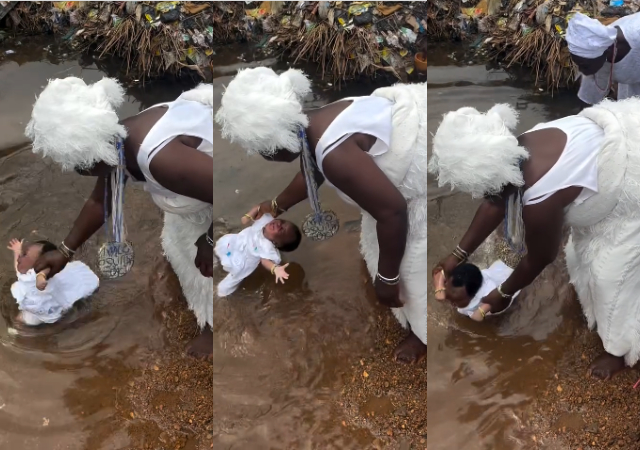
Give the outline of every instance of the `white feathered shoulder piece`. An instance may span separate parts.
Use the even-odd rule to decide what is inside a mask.
[[[428,171],[436,176],[440,187],[447,185],[454,189],[469,193],[476,199],[485,195],[498,193],[508,184],[523,186],[524,180],[519,165],[522,160],[528,158],[529,154],[525,148],[518,145],[518,140],[513,133],[518,123],[518,112],[509,104],[497,104],[484,114],[471,107],[465,107],[445,114],[433,138],[433,149]]]
[[[269,68],[258,67],[240,70],[229,84],[223,94],[220,107],[215,116],[216,123],[220,125],[223,138],[239,144],[250,153],[259,153],[266,156],[273,155],[278,149],[285,149],[295,153],[300,152],[298,133],[299,128],[308,126],[308,118],[303,112],[302,102],[305,96],[311,92],[310,80],[299,70],[291,69],[279,75]]]
[[[201,83],[195,88],[185,92],[180,95],[178,99],[183,100],[198,102],[213,108],[213,85],[211,84]]]
[[[118,164],[118,157],[114,145],[114,138],[118,136],[124,139],[127,135],[125,127],[120,124],[116,111],[124,100],[124,89],[115,79],[105,78],[88,86],[82,79],[74,77],[67,78],[50,80],[47,86],[36,100],[25,134],[33,142],[33,152],[52,159],[62,166],[63,170],[72,170],[76,168],[89,168],[101,161],[113,166]]]

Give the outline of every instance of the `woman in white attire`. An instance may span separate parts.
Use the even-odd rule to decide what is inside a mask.
[[[156,204],[165,212],[162,243],[165,254],[179,278],[187,301],[204,332],[189,345],[190,355],[205,357],[212,354],[213,251],[212,227],[213,167],[213,86],[204,84],[183,94],[173,102],[156,105],[134,116],[119,121],[116,110],[124,100],[124,90],[115,79],[105,78],[90,86],[77,77],[69,78],[51,80],[36,101],[26,134],[33,142],[33,152],[50,158],[66,170],[74,170],[83,175],[97,177],[96,185],[68,235],[59,246],[59,251],[45,253],[37,262],[34,268],[37,273],[49,267],[51,278],[62,270],[79,247],[101,228],[106,219],[105,210],[110,213],[112,191],[108,179],[119,162],[115,141],[123,142],[126,173],[129,180],[142,182]]]
[[[617,92],[617,99],[621,100],[640,95],[640,12],[623,17],[606,26],[597,20],[590,18],[578,12],[569,21],[566,34],[566,39],[572,59],[577,66],[582,76],[580,89],[577,95],[581,100],[592,105],[602,101],[610,92],[614,83],[618,83]]]
[[[540,125],[517,137],[512,132],[517,124],[517,112],[508,105],[497,105],[484,114],[469,106],[446,114],[435,135],[429,170],[436,175],[440,186],[446,185],[485,199],[456,249],[438,264],[437,271],[441,268],[448,272],[465,259],[505,220],[506,237],[517,248],[526,247],[527,253],[506,281],[482,300],[495,313],[503,310],[509,303],[512,295],[527,286],[556,258],[563,241],[563,225],[571,226],[571,235],[565,250],[568,270],[590,327],[596,326],[605,350],[592,364],[589,373],[606,380],[628,365],[634,365],[640,358],[640,303],[637,298],[640,287],[640,112],[640,99],[632,98],[620,102],[605,101],[578,114]]]
[[[406,362],[417,362],[426,355],[427,337],[427,298],[428,284],[426,216],[427,204],[427,150],[426,146],[427,120],[427,103],[426,84],[400,85],[376,90],[371,96],[345,99],[315,110],[303,111],[302,100],[310,91],[310,81],[301,71],[289,70],[280,75],[267,68],[241,70],[227,87],[215,120],[221,125],[223,137],[238,143],[249,152],[273,161],[292,162],[299,156],[303,147],[308,149],[314,174],[306,174],[320,184],[324,182],[335,188],[344,200],[361,208],[363,217],[361,240],[361,251],[374,282],[378,301],[392,309],[399,322],[411,331],[396,350],[396,359]],[[307,198],[308,193],[303,161],[301,157],[301,171],[285,189],[271,201],[261,204],[260,212],[269,212],[275,217]]]

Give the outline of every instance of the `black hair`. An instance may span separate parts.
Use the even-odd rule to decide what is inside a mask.
[[[458,265],[451,273],[451,282],[454,287],[464,287],[468,295],[473,298],[477,293],[482,285],[483,281],[483,275],[478,267],[469,263]]]
[[[40,240],[33,243],[42,246],[41,254],[44,254],[53,251],[57,250],[57,246],[54,244],[46,240]]]
[[[285,252],[292,252],[296,250],[300,244],[302,239],[302,234],[299,228],[293,223],[292,226],[295,236],[294,240],[279,247],[278,246],[278,250]]]

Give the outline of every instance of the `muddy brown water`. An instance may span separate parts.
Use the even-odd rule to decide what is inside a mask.
[[[16,307],[9,291],[14,276],[10,252],[3,247],[10,238],[46,238],[58,243],[67,232],[92,187],[92,181],[73,174],[62,174],[56,167],[32,154],[23,134],[35,96],[50,78],[74,75],[93,82],[119,69],[74,56],[63,56],[43,40],[26,40],[20,46],[0,47],[0,56],[9,48],[17,52],[0,58],[0,285],[0,449],[127,449],[131,441],[125,420],[113,419],[119,391],[154,352],[161,352],[166,343],[158,310],[179,292],[155,292],[150,285],[165,270],[159,240],[163,216],[141,189],[132,186],[127,189],[126,221],[137,255],[131,274],[117,281],[102,281],[99,292],[81,304],[58,324],[11,333]],[[365,292],[365,273],[358,251],[358,212],[344,204],[328,189],[321,190],[322,201],[340,215],[344,229],[333,239],[323,243],[304,241],[299,250],[290,256],[292,277],[285,286],[276,287],[264,273],[251,277],[231,300],[215,303],[215,322],[212,448],[219,449],[367,449],[376,436],[366,430],[348,431],[341,423],[342,412],[336,409],[342,378],[356,357],[367,352],[375,340],[368,323],[375,318],[374,300]],[[247,156],[242,150],[217,139],[214,166],[216,171],[214,211],[236,228],[242,215],[255,203],[275,196],[295,174],[296,165],[266,163],[259,158]],[[119,113],[124,117],[157,103],[172,100],[189,85],[165,82],[127,85],[128,98]],[[316,106],[346,95],[359,95],[372,91],[372,85],[337,93],[320,81],[308,103]],[[94,237],[81,257],[92,264],[99,241]],[[299,222],[310,211],[308,205],[300,205],[289,217]],[[214,79],[214,89],[220,93],[229,76]],[[238,63],[235,59],[221,62],[224,68]],[[119,420],[118,427],[104,427],[105,423]]]
[[[567,345],[581,325],[579,308],[568,285],[563,260],[559,260],[546,269],[536,282],[522,293],[511,312],[503,318],[480,324],[474,323],[434,299],[429,303],[428,402],[429,446],[431,450],[457,449],[462,450],[510,450],[530,448],[533,442],[527,434],[528,408],[550,378]],[[430,47],[428,77],[428,119],[430,132],[435,132],[443,114],[464,106],[473,106],[484,112],[495,103],[507,102],[515,106],[520,113],[519,133],[539,123],[577,113],[582,107],[575,96],[569,93],[552,97],[525,84],[514,81],[501,70],[489,70],[484,66],[455,63],[456,48]],[[432,266],[453,249],[468,227],[478,203],[468,196],[439,187],[432,177],[429,182],[429,241],[428,258]],[[484,262],[491,262],[496,259],[489,255]]]

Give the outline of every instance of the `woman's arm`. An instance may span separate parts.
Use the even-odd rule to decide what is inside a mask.
[[[503,294],[512,295],[531,284],[547,265],[551,264],[556,258],[562,243],[563,233],[564,214],[563,205],[559,202],[550,199],[542,203],[528,206],[524,208],[523,215],[527,253],[510,276],[502,285]]]
[[[105,187],[106,185],[108,199],[106,207],[107,216],[111,214],[111,184],[106,182],[105,177],[99,177],[93,190],[90,196],[83,207],[72,228],[63,242],[70,250],[75,251],[79,248],[102,227],[105,221]]]
[[[210,156],[194,148],[188,146],[175,139],[161,150],[152,160],[149,167],[150,172],[158,183],[167,189],[177,194],[202,201],[211,204],[213,203],[213,162]]]
[[[477,249],[500,224],[503,220],[505,212],[505,199],[501,196],[494,196],[492,197],[487,197],[478,208],[474,217],[469,227],[458,245],[464,251],[469,255],[476,251]],[[450,274],[453,269],[461,263],[461,259],[453,253],[451,253],[441,260],[432,271],[433,276],[443,270],[446,274]]]
[[[71,230],[63,242],[66,247],[74,253],[92,236],[98,231],[105,221],[105,211],[110,216],[111,208],[111,188],[105,177],[99,177],[93,191],[83,207]],[[39,273],[49,269],[46,273],[48,279],[54,276],[64,268],[70,259],[66,253],[60,250],[53,252],[48,252],[40,256],[34,265],[35,272]],[[105,200],[105,188],[107,197]]]
[[[380,253],[378,267],[378,274],[386,278],[392,279],[398,276],[402,259],[404,255],[408,228],[407,205],[403,196],[376,164],[370,156],[351,140],[347,140],[324,158],[324,173],[333,185],[353,200],[376,220],[379,249]]]
[[[294,178],[284,190],[272,200],[262,202],[259,206],[260,210],[255,218],[257,220],[266,212],[270,211],[273,217],[277,217],[291,208],[308,198],[308,193],[304,175],[302,169]],[[324,178],[318,170],[315,174],[315,178],[318,188],[324,183]]]
[[[467,231],[462,238],[459,245],[462,249],[466,251],[469,255],[476,251],[477,249],[502,222],[505,214],[505,200],[500,196],[486,198],[478,208],[474,217]]]
[[[284,190],[280,194],[275,197],[278,206],[281,211],[272,211],[276,214],[289,210],[292,207],[305,200],[308,196],[305,179],[302,172],[299,172]]]

